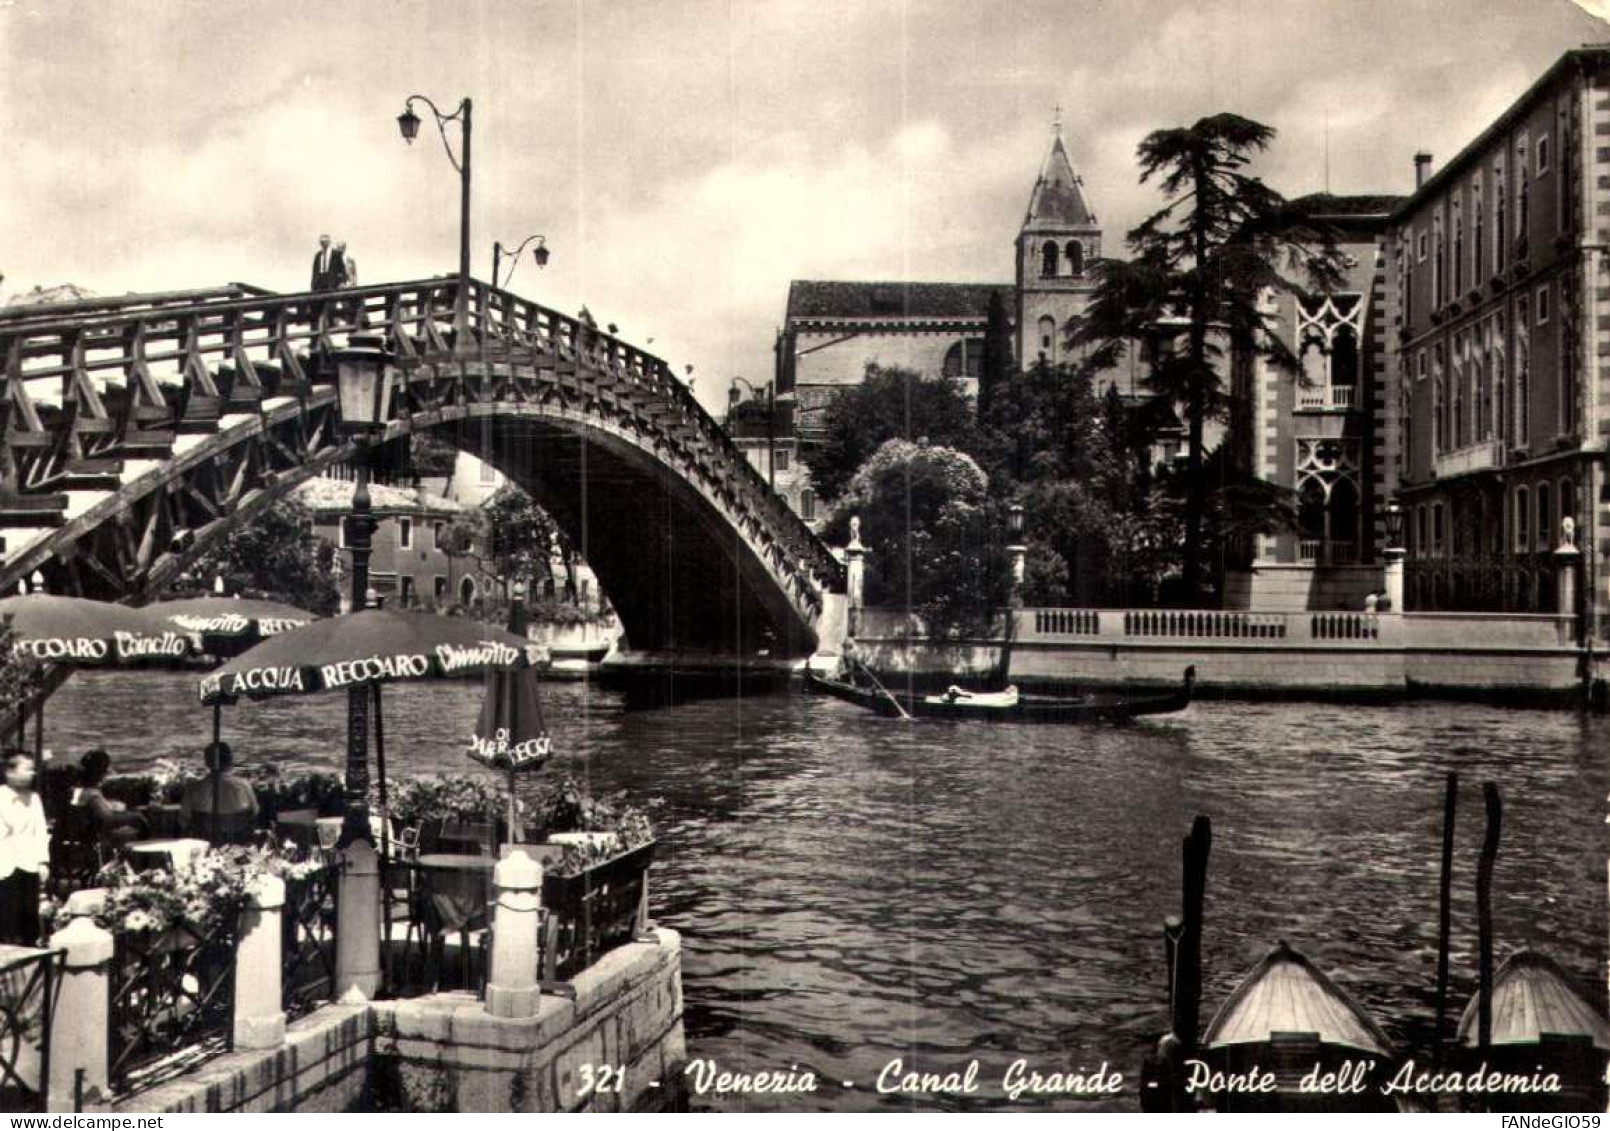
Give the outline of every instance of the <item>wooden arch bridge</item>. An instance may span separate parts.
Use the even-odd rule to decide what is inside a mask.
[[[541,502],[590,563],[617,608],[633,650],[798,657],[815,649],[825,612],[844,589],[844,567],[768,486],[663,361],[591,326],[477,281],[453,277],[316,294],[277,294],[241,286],[0,311],[0,540],[0,592],[41,571],[50,590],[140,604],[154,598],[220,535],[297,484],[352,455],[340,424],[331,355],[354,333],[383,334],[401,375],[385,440],[428,429],[490,462]]]

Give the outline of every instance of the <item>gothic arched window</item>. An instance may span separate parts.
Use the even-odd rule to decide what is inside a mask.
[[[1058,250],[1056,242],[1047,240],[1043,246],[1042,251],[1042,276],[1047,277],[1053,277],[1057,275],[1058,257]]]
[[[1078,241],[1070,241],[1066,247],[1066,254],[1069,264],[1070,274],[1074,276],[1082,276],[1085,271],[1084,248]]]

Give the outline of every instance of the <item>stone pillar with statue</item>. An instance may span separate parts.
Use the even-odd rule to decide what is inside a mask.
[[[860,516],[852,516],[849,521],[849,540],[845,548],[846,580],[848,615],[847,635],[853,638],[860,629],[860,613],[864,605],[864,574],[866,550],[860,539]]]
[[[1575,523],[1573,517],[1567,516],[1561,520],[1560,540],[1553,553],[1556,575],[1557,613],[1562,616],[1571,616],[1577,614],[1577,574],[1581,560],[1581,554],[1575,543]]]

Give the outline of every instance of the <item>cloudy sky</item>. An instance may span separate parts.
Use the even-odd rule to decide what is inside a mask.
[[[544,272],[523,264],[512,289],[573,314],[583,303],[633,341],[695,370],[705,403],[719,403],[733,373],[765,381],[790,278],[1009,281],[1013,240],[1060,103],[1070,149],[1114,250],[1156,197],[1135,183],[1134,147],[1147,130],[1227,109],[1267,122],[1281,135],[1260,170],[1277,189],[1294,195],[1324,187],[1328,135],[1329,185],[1334,192],[1400,192],[1410,187],[1415,149],[1449,157],[1569,46],[1610,39],[1610,28],[1570,0],[905,0],[491,0],[432,3],[391,0],[122,0],[0,0],[0,294],[71,281],[103,293],[195,287],[236,280],[282,289],[303,288],[319,231],[347,240],[366,283],[417,278],[456,270],[458,183],[431,125],[407,148],[394,125],[406,94],[424,92],[446,108],[474,98],[473,271],[489,277],[492,243],[544,233],[554,256]]]

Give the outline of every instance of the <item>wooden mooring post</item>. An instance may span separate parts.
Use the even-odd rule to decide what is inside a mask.
[[[1183,1112],[1195,1109],[1186,1087],[1185,1059],[1197,1051],[1201,990],[1201,951],[1207,866],[1211,845],[1211,820],[1198,814],[1182,844],[1182,915],[1164,920],[1164,946],[1170,1014],[1170,1031],[1162,1037],[1143,1071],[1142,1110]]]
[[[1172,1028],[1188,1056],[1195,1052],[1198,1040],[1201,990],[1201,951],[1206,878],[1212,836],[1210,818],[1198,814],[1182,844],[1183,882],[1182,920],[1177,947],[1172,1017]]]
[[[1478,1047],[1485,1057],[1491,1043],[1494,948],[1491,897],[1492,876],[1500,841],[1502,818],[1502,806],[1497,784],[1487,781],[1483,786],[1486,815],[1486,830],[1478,864],[1477,893],[1479,965]]]
[[[1443,1054],[1444,1026],[1448,991],[1451,920],[1451,897],[1452,863],[1457,800],[1458,774],[1451,771],[1446,774],[1439,897],[1439,926],[1435,994],[1435,1026],[1433,1036],[1433,1066],[1440,1067]]]

